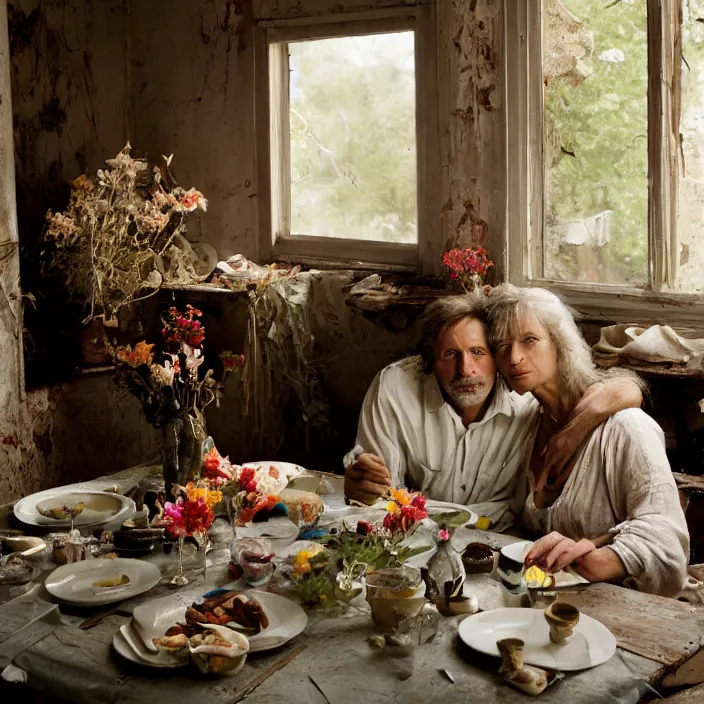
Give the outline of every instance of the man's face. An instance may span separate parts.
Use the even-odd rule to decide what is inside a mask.
[[[442,329],[435,346],[435,357],[434,371],[440,385],[456,407],[462,410],[482,404],[492,391],[496,376],[496,366],[486,339],[484,323],[473,317],[467,317]]]

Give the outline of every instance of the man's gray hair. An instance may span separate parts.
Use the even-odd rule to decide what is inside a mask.
[[[546,289],[536,288],[519,288],[509,284],[502,284],[492,289],[487,301],[488,336],[493,349],[502,341],[517,335],[520,319],[525,315],[531,316],[544,327],[556,349],[559,383],[562,391],[572,403],[576,403],[591,384],[613,376],[596,369],[590,349],[577,326],[570,310],[556,295]]]
[[[423,371],[427,374],[431,373],[434,368],[435,345],[443,329],[468,317],[476,318],[486,325],[486,298],[482,292],[448,296],[437,299],[426,307],[418,322],[419,330],[418,349],[423,361]]]

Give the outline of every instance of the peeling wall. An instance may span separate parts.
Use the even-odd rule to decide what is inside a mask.
[[[503,55],[503,3],[486,0],[468,0],[464,2],[440,2],[438,6],[439,32],[439,91],[441,131],[442,191],[442,224],[446,248],[458,246],[481,245],[486,247],[497,265],[496,274],[502,274],[503,234],[505,226],[505,145]]]
[[[13,97],[12,101],[20,236],[23,248],[33,248],[38,240],[47,208],[64,207],[68,197],[68,182],[87,170],[100,169],[105,158],[115,155],[130,137],[129,121],[129,61],[126,49],[129,0],[103,0],[96,2],[81,0],[9,0],[8,5]]]
[[[16,489],[11,471],[20,465],[22,418],[21,388],[22,378],[21,347],[21,311],[20,302],[18,241],[15,202],[15,189],[12,134],[9,63],[9,48],[7,32],[0,31],[0,358],[2,362],[0,366],[0,498],[14,494]],[[5,27],[6,9],[4,3],[0,1],[0,27]]]
[[[254,92],[252,26],[252,2],[245,0],[190,0],[171,2],[167,13],[159,2],[135,3],[132,10],[132,91],[137,129],[135,144],[152,155],[173,154],[172,170],[183,187],[196,186],[209,200],[208,214],[199,216],[199,223],[189,227],[188,237],[198,237],[214,246],[223,257],[239,252],[256,259],[258,255],[255,147]]]
[[[46,209],[65,206],[68,195],[68,182],[84,171],[98,169],[105,158],[118,152],[130,135],[128,0],[102,0],[98,4],[75,0],[10,0],[0,0],[0,221],[0,243],[16,238],[18,226],[21,249],[30,253],[37,245]],[[159,451],[155,431],[143,420],[137,401],[115,390],[108,377],[82,377],[58,386],[32,390],[22,403],[21,335],[10,331],[0,292],[0,464],[0,502],[65,482],[81,480],[154,458]],[[10,259],[0,263],[0,278],[9,291],[19,291],[19,259],[14,248]],[[13,315],[21,315],[18,296],[12,305]],[[17,185],[17,219],[15,215],[15,176]],[[31,281],[23,281],[24,288],[31,291]],[[13,141],[16,170],[13,174]],[[11,53],[7,51],[8,34]]]

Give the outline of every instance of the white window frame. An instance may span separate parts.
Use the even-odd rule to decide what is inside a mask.
[[[686,332],[704,331],[704,296],[671,291],[677,268],[677,195],[679,167],[679,125],[673,109],[673,100],[679,79],[675,50],[680,40],[680,3],[669,0],[647,0],[648,22],[648,160],[649,179],[648,244],[648,279],[644,288],[622,285],[572,283],[544,278],[543,213],[542,96],[542,0],[504,0],[506,61],[507,216],[506,240],[508,280],[518,285],[540,286],[552,289],[587,319],[598,321],[634,321],[675,325]]]
[[[293,259],[305,263],[356,267],[430,271],[434,268],[440,251],[439,202],[440,165],[439,153],[436,30],[435,8],[433,4],[383,9],[364,12],[281,20],[260,21],[255,28],[255,106],[257,125],[257,167],[259,202],[260,258],[266,261],[281,258]],[[290,135],[288,99],[289,83],[288,53],[284,42],[290,41],[374,34],[411,30],[415,33],[417,192],[417,244],[391,243],[300,234],[292,235],[290,231]]]

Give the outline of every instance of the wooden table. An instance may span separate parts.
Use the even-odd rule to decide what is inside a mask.
[[[525,695],[506,686],[495,673],[497,662],[469,651],[457,638],[458,617],[443,619],[436,639],[415,649],[411,658],[394,658],[367,646],[367,636],[374,634],[367,605],[337,614],[320,611],[309,611],[309,626],[303,634],[277,651],[250,656],[243,671],[234,677],[208,680],[189,670],[155,670],[126,662],[111,649],[112,636],[136,605],[173,589],[160,584],[150,592],[117,605],[121,608],[87,631],[77,626],[97,611],[61,606],[46,618],[18,632],[11,620],[32,609],[51,608],[51,597],[43,591],[0,607],[0,670],[11,662],[17,669],[14,674],[26,673],[27,684],[12,686],[9,695],[20,701],[32,701],[31,695],[41,693],[43,701],[63,699],[78,703],[113,702],[234,704],[246,696],[251,704],[314,703],[404,702],[408,704],[434,702],[526,702]],[[660,675],[664,664],[650,651],[649,657],[619,649],[610,661],[594,669],[569,675],[541,695],[540,702],[580,704],[609,701],[635,704],[646,689],[645,681]],[[201,557],[188,553],[186,563],[196,581],[187,587],[202,585],[204,591],[231,581],[226,568],[232,531],[226,520],[217,519],[211,539],[214,545],[206,580],[202,577]],[[502,605],[503,589],[489,576],[468,578],[467,588],[477,593],[483,610]],[[124,490],[135,484],[143,470],[134,470],[87,483],[94,489],[117,484]],[[628,599],[629,591],[606,585],[585,587],[581,597],[588,600],[592,593],[597,604],[604,586]],[[176,559],[174,555],[155,554],[150,557],[168,577],[174,570]],[[468,530],[467,537],[502,544],[514,540],[507,536]],[[674,653],[676,639],[670,639],[669,646]],[[455,678],[452,683],[442,670],[446,670]],[[605,623],[604,613],[593,613]],[[339,495],[325,501],[340,500]]]

